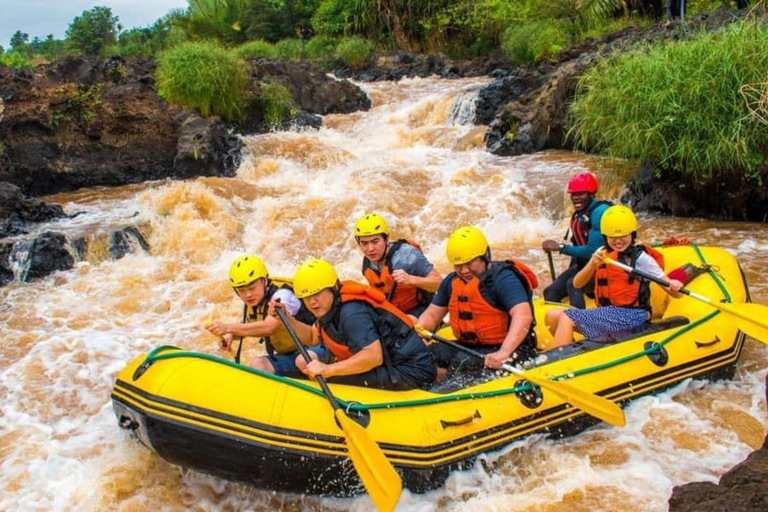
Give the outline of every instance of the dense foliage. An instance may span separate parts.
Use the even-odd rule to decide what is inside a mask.
[[[205,116],[215,114],[231,119],[240,118],[246,102],[247,67],[244,61],[217,44],[209,42],[187,42],[179,45],[161,54],[156,73],[156,82],[159,95],[170,102],[198,109]]]
[[[114,44],[117,40],[117,35],[120,29],[117,17],[112,15],[111,9],[104,7],[93,7],[74,19],[67,30],[66,47],[74,53],[79,53],[85,55],[100,55],[107,46]]]
[[[594,149],[611,156],[642,159],[659,169],[691,174],[696,182],[706,183],[727,171],[757,178],[768,153],[768,131],[765,123],[749,107],[744,95],[745,87],[764,90],[768,63],[768,28],[750,23],[736,24],[721,32],[698,35],[688,41],[643,47],[631,53],[621,54],[596,66],[581,79],[571,111],[575,123],[571,134],[580,146]]]

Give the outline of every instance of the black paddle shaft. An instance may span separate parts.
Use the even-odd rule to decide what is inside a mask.
[[[243,336],[240,336],[238,346],[236,353],[234,361],[238,364],[240,364],[241,352],[242,347],[243,343]],[[247,304],[244,304],[243,307],[242,319],[241,323],[245,324],[247,319],[247,312],[248,308]]]
[[[431,338],[437,341],[445,344],[465,353],[475,357],[479,359],[485,360],[485,355],[472,349],[455,342],[453,342],[434,333],[431,334]]]
[[[289,321],[284,311],[279,308],[274,308],[286,329],[289,333],[294,343],[306,362],[310,363],[311,359],[306,348],[302,343]],[[316,379],[320,385],[322,390],[331,403],[334,409],[338,409],[340,407],[328,386],[325,380],[322,376],[316,376]]]

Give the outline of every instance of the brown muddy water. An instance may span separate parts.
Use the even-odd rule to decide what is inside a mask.
[[[333,499],[271,493],[169,465],[118,429],[108,397],[117,372],[135,356],[163,344],[216,353],[217,340],[201,328],[210,316],[238,319],[240,306],[226,283],[229,263],[243,251],[258,254],[267,262],[271,274],[291,276],[298,264],[312,256],[332,260],[344,278],[359,278],[360,257],[350,231],[357,217],[370,210],[385,214],[395,236],[416,239],[441,272],[449,271],[444,255],[445,239],[458,226],[472,223],[486,232],[497,257],[516,257],[528,262],[548,284],[548,269],[539,245],[544,238],[562,238],[567,226],[566,179],[574,173],[591,169],[601,179],[603,196],[617,199],[625,178],[614,176],[615,162],[568,152],[549,152],[511,158],[494,157],[483,150],[484,128],[470,125],[475,91],[485,80],[412,79],[394,83],[364,84],[375,106],[368,112],[327,117],[320,132],[286,132],[246,137],[245,158],[234,179],[204,178],[183,182],[162,182],[112,189],[91,189],[47,198],[80,216],[39,227],[91,238],[93,244],[75,268],[30,284],[12,284],[0,290],[0,404],[0,510],[370,510],[369,498]],[[626,428],[600,425],[572,438],[556,441],[532,437],[485,457],[487,464],[451,476],[443,488],[420,496],[405,491],[397,510],[426,512],[444,510],[592,511],[613,509],[663,511],[674,485],[697,480],[713,481],[762,443],[766,422],[764,387],[768,347],[749,339],[733,382],[688,381],[661,394],[637,400],[628,407]],[[673,235],[728,248],[743,264],[755,302],[768,303],[768,232],[764,225],[645,215],[640,218],[640,238],[656,242]],[[99,236],[113,226],[139,225],[152,248],[112,262]],[[254,341],[248,344],[246,357],[261,350]]]

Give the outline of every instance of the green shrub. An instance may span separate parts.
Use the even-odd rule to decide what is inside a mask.
[[[298,39],[283,39],[276,44],[277,57],[283,59],[295,61],[301,60],[303,56],[303,43]]]
[[[347,65],[351,68],[355,69],[363,66],[370,56],[373,50],[372,43],[361,37],[354,36],[347,38],[343,38],[336,47],[335,54],[336,58]]]
[[[764,83],[768,60],[768,28],[736,23],[722,32],[700,35],[688,41],[647,46],[628,54],[619,55],[599,64],[581,78],[571,110],[573,126],[569,134],[580,147],[590,147],[612,156],[643,159],[663,170],[672,170],[693,175],[697,182],[705,183],[720,173],[734,172],[757,178],[757,168],[768,153],[768,130],[749,110],[740,92],[741,85]]]
[[[323,60],[327,59],[333,56],[337,45],[338,40],[332,37],[322,35],[313,37],[305,44],[304,51],[305,57],[310,59]]]
[[[16,51],[11,51],[0,55],[0,65],[15,69],[28,69],[32,67],[32,63],[31,63],[29,58],[25,55]]]
[[[518,63],[523,63],[540,60],[555,55],[569,44],[569,35],[564,24],[549,20],[545,21],[535,21],[511,27],[505,31],[502,41],[502,50],[510,59]]]
[[[258,100],[263,112],[266,125],[271,129],[276,129],[281,125],[285,117],[286,112],[290,112],[293,107],[293,98],[291,92],[283,85],[279,83],[267,80],[260,83],[258,89]]]
[[[231,53],[216,44],[209,42],[188,42],[179,45],[161,54],[156,74],[156,81],[159,95],[170,102],[196,108],[205,116],[216,114],[230,119],[239,118],[246,99],[247,64]]]
[[[234,53],[239,57],[246,60],[261,58],[277,58],[277,50],[275,45],[263,40],[252,40],[234,49]]]

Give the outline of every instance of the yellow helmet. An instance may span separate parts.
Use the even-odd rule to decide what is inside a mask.
[[[339,280],[336,272],[333,266],[325,260],[319,259],[314,259],[306,262],[299,267],[296,272],[293,279],[293,287],[295,296],[300,299],[313,295],[324,289],[334,287]]]
[[[381,215],[374,213],[368,213],[359,218],[354,227],[354,235],[356,238],[366,236],[370,236],[378,234],[389,235],[389,230],[386,220]]]
[[[230,268],[229,277],[231,285],[234,288],[248,285],[261,278],[268,278],[268,271],[265,265],[261,259],[253,255],[242,255],[233,262]]]
[[[637,220],[631,209],[622,205],[615,205],[608,208],[601,217],[600,224],[601,233],[605,236],[612,237],[620,237],[625,236],[637,231]]]
[[[446,253],[449,262],[453,265],[460,265],[468,262],[479,256],[485,255],[489,249],[489,245],[485,236],[479,229],[472,226],[465,226],[458,229],[451,234],[447,242]]]

